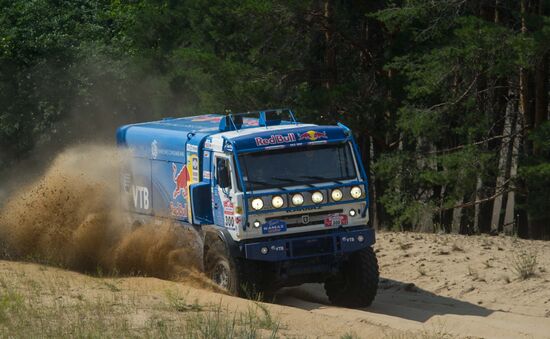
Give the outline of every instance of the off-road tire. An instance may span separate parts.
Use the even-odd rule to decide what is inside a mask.
[[[246,264],[242,258],[235,258],[230,255],[228,250],[224,243],[218,237],[210,238],[211,242],[205,245],[204,262],[205,274],[215,283],[226,290],[233,295],[245,298],[253,298],[260,292],[259,287],[254,278],[257,276],[251,269],[252,264]],[[227,281],[224,282],[222,276],[226,276]]]
[[[325,291],[331,303],[335,305],[354,308],[370,306],[376,295],[378,287],[379,277],[379,270],[376,256],[371,246],[354,253],[343,263],[340,271],[336,274],[328,278],[325,283]]]

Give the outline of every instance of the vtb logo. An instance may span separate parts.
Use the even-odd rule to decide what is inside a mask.
[[[327,133],[325,132],[320,132],[311,130],[303,133],[299,135],[299,141],[304,140],[315,141],[321,139],[328,139]]]

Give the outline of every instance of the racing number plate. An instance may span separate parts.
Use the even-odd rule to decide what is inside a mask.
[[[334,214],[327,216],[324,221],[325,227],[336,227],[349,224],[348,223],[348,216],[343,214]]]

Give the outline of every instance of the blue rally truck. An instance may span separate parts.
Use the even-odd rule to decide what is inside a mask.
[[[334,126],[322,126],[297,122],[292,111],[279,109],[237,114],[213,114],[170,119],[122,126],[117,131],[118,146],[129,149],[131,156],[122,172],[121,189],[127,198],[130,215],[135,222],[145,222],[149,218],[164,218],[199,231],[203,244],[204,270],[214,282],[236,295],[245,296],[255,293],[271,294],[281,287],[298,285],[309,282],[324,282],[327,295],[333,304],[351,307],[369,306],[376,295],[379,277],[377,259],[371,246],[375,243],[374,230],[368,226],[368,183],[357,146],[350,129],[341,124]]]

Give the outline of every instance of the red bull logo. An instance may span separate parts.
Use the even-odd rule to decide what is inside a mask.
[[[299,135],[299,141],[304,140],[314,141],[322,139],[328,139],[327,133],[325,132],[321,132],[310,130],[312,131],[308,131]]]
[[[255,140],[257,146],[267,146],[280,144],[293,142],[296,141],[296,137],[293,133],[289,133],[286,135],[271,135],[270,138],[266,138],[256,137]]]
[[[173,193],[173,199],[175,199],[180,195],[185,198],[187,197],[187,186],[190,179],[189,173],[185,164],[178,173],[177,169],[177,165],[174,163],[172,163],[173,176],[173,180],[176,185],[175,189]]]

